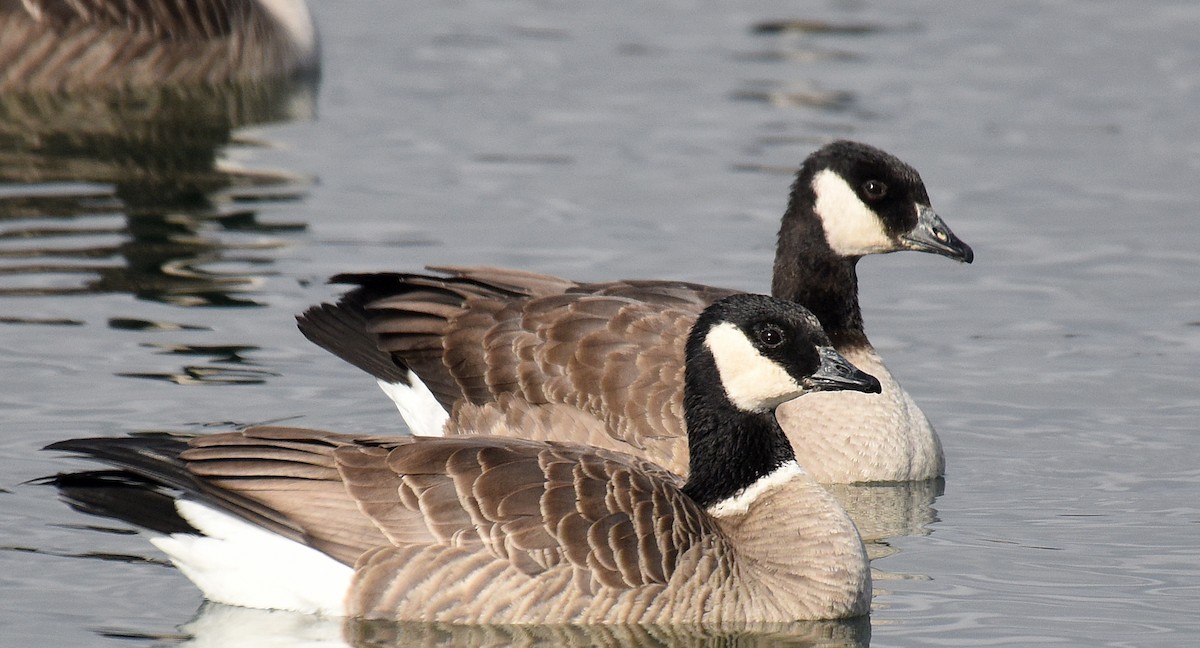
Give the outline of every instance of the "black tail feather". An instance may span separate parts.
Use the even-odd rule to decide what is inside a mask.
[[[151,434],[134,436],[71,439],[50,444],[43,449],[70,452],[108,465],[118,470],[61,474],[45,481],[58,487],[69,504],[80,511],[122,520],[147,529],[168,533],[175,529],[191,532],[196,531],[175,513],[174,501],[183,498],[198,500],[290,539],[303,543],[308,542],[303,530],[278,512],[261,503],[198,477],[191,472],[180,454],[189,447],[186,438],[167,434]]]
[[[141,528],[161,534],[186,533],[199,534],[197,530],[180,517],[174,505],[176,493],[127,471],[93,471],[74,473],[63,473],[42,482],[56,487],[64,501],[75,510],[88,514],[116,519]]]
[[[298,328],[307,339],[352,365],[384,382],[408,384],[408,368],[398,363],[392,355],[380,349],[374,336],[369,332],[367,314],[360,301],[344,297],[336,304],[321,304],[310,308],[296,318]]]

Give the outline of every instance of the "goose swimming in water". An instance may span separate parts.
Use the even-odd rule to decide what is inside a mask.
[[[272,426],[187,438],[155,436],[71,440],[48,446],[108,463],[113,470],[59,475],[53,481],[69,504],[86,512],[120,518],[151,532],[154,542],[212,600],[229,604],[368,618],[475,623],[687,623],[772,622],[851,617],[868,613],[871,597],[870,572],[862,542],[846,512],[801,467],[772,410],[786,400],[828,390],[879,391],[878,381],[856,369],[833,349],[814,316],[793,303],[764,296],[738,295],[717,301],[700,313],[686,343],[684,411],[692,466],[686,482],[656,465],[626,454],[573,444],[474,435],[439,438],[358,436]]]
[[[620,281],[587,284],[530,272],[482,267],[442,267],[443,275],[382,273],[338,275],[332,281],[357,286],[334,304],[315,306],[297,318],[300,330],[312,341],[375,376],[399,408],[412,432],[421,435],[482,433],[579,442],[632,453],[686,475],[689,454],[682,424],[684,339],[703,307],[735,291],[675,281]],[[904,250],[927,252],[970,263],[974,254],[934,212],[919,173],[893,155],[861,143],[838,140],[813,152],[799,168],[779,233],[772,288],[774,296],[799,303],[815,313],[839,352],[881,381],[882,394],[825,393],[787,403],[779,409],[780,422],[810,473],[823,483],[910,481],[940,477],[945,467],[940,440],[923,412],[887,369],[865,335],[857,293],[856,265],[861,256]]]

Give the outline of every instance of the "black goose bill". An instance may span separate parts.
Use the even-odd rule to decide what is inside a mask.
[[[839,391],[843,390],[877,394],[881,392],[881,384],[876,378],[858,369],[831,347],[825,346],[818,349],[821,361],[820,368],[806,379],[806,386],[811,392],[822,391]]]
[[[912,250],[937,254],[966,263],[972,263],[974,257],[972,248],[957,237],[936,212],[930,206],[919,206],[918,211],[918,218],[916,226],[900,238],[908,249]]]

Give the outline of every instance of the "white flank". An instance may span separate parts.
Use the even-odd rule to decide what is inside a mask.
[[[150,541],[167,554],[177,567],[212,601],[239,606],[344,616],[346,596],[353,576],[353,569],[316,550],[285,538],[210,507],[190,500],[176,500],[176,509],[185,520],[206,535],[180,534],[152,537]]]
[[[377,381],[380,387],[396,405],[400,413],[413,435],[420,436],[444,436],[444,426],[449,419],[448,414],[428,388],[413,371],[409,369],[408,376],[411,386],[400,383],[389,383],[381,380]]]
[[[842,256],[856,256],[893,251],[896,247],[884,231],[879,216],[863,202],[842,177],[830,170],[823,170],[815,176],[812,185],[816,198],[815,211],[822,223],[829,246],[836,253]]]
[[[770,491],[787,483],[794,478],[805,474],[804,470],[794,459],[787,462],[734,495],[713,505],[708,508],[708,513],[714,517],[721,517],[744,514],[748,512],[750,506],[759,498]]]
[[[704,343],[713,355],[726,395],[735,406],[744,411],[763,411],[772,410],[781,403],[797,397],[804,393],[804,388],[779,364],[761,355],[740,329],[732,323],[726,322],[713,327],[706,336]]]
[[[268,12],[283,28],[288,35],[291,43],[307,57],[315,53],[317,36],[315,26],[305,0],[259,0],[259,2]]]

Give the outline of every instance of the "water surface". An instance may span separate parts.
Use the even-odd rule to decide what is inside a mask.
[[[418,268],[430,262],[511,265],[584,279],[671,277],[765,292],[790,176],[802,158],[827,139],[849,136],[888,149],[920,169],[939,213],[978,253],[971,267],[916,253],[867,258],[858,267],[867,333],[940,431],[949,462],[945,483],[858,490],[846,496],[885,514],[872,521],[877,593],[869,622],[790,629],[797,642],[843,645],[1185,645],[1200,639],[1200,429],[1200,231],[1194,227],[1200,198],[1200,8],[1189,2],[1013,2],[985,5],[911,0],[878,6],[852,2],[554,6],[530,2],[461,2],[415,9],[375,0],[314,7],[325,44],[321,86],[254,85],[183,94],[0,97],[0,546],[0,626],[5,645],[123,646],[213,642],[290,645],[418,643],[595,642],[704,643],[713,637],[673,632],[588,636],[575,630],[413,627],[349,631],[323,620],[204,606],[197,591],[143,540],[110,523],[75,514],[30,480],[81,464],[37,450],[54,439],[153,430],[196,432],[270,420],[376,434],[403,431],[397,415],[368,379],[307,343],[294,329],[293,314],[337,293],[323,281],[335,272]],[[743,631],[734,643],[771,643],[777,635]]]

